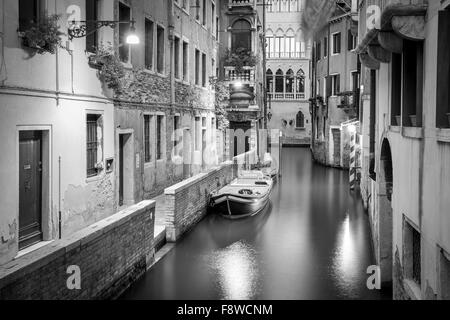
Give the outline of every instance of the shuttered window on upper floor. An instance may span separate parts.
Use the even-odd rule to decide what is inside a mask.
[[[450,9],[439,11],[438,22],[438,39],[437,62],[437,90],[436,113],[436,126],[440,128],[450,128],[450,50]]]

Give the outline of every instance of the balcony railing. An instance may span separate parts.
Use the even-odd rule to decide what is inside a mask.
[[[229,7],[235,7],[254,6],[256,2],[256,0],[229,0]]]
[[[266,55],[267,58],[272,58],[270,59],[279,58],[285,59],[294,58],[306,58],[306,53],[304,52],[267,52]]]
[[[272,101],[291,101],[304,100],[305,98],[305,93],[268,93],[268,98]]]
[[[244,83],[251,84],[255,82],[255,68],[253,67],[244,67],[242,71],[238,72],[235,67],[225,67],[225,80],[228,81],[240,81]]]
[[[359,104],[359,90],[354,90],[356,91],[351,91],[343,92],[338,95],[338,99],[337,107],[345,110],[354,109],[358,108]]]

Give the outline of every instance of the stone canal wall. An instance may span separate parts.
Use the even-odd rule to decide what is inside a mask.
[[[154,260],[154,249],[153,239],[154,233],[155,201],[145,201],[140,203],[92,225],[72,235],[68,238],[53,242],[33,252],[18,258],[0,268],[0,299],[102,299],[115,298],[125,290],[131,283],[144,274],[147,268]]]
[[[166,230],[168,242],[176,242],[184,233],[188,231],[194,226],[206,215],[207,211],[210,193],[223,187],[231,182],[236,176],[236,167],[232,162],[228,162],[206,173],[199,174],[169,188],[165,189],[166,215]]]

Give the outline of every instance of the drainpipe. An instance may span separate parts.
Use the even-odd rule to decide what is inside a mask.
[[[57,107],[59,107],[59,97],[60,93],[59,76],[59,47],[56,48],[55,57],[55,65],[56,63],[55,70],[56,74],[55,76],[55,80],[56,102]],[[58,11],[57,8],[57,1],[55,0],[54,8],[55,12],[56,15]]]
[[[263,128],[266,129],[268,128],[267,117],[267,86],[266,79],[267,81],[266,66],[267,61],[266,56],[266,32],[265,34],[266,28],[266,0],[263,0],[263,53],[263,82],[264,102],[263,100],[264,105],[264,107],[263,105],[264,111]]]
[[[173,0],[168,0],[168,14],[169,36],[169,40],[170,48],[169,52],[170,56],[170,82],[171,90],[170,95],[172,111],[174,112],[175,106],[175,75],[174,77],[175,65],[174,30],[174,5]]]

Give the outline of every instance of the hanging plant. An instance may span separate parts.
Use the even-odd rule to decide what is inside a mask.
[[[228,85],[222,81],[220,81],[215,78],[211,78],[210,82],[211,86],[215,92],[215,107],[216,115],[217,119],[218,129],[223,131],[229,128],[229,121],[227,115],[226,107],[228,106],[228,101],[230,93]]]
[[[101,45],[97,47],[95,53],[89,56],[89,63],[92,67],[97,68],[100,80],[107,84],[108,88],[120,92],[122,89],[122,81],[125,76],[125,69],[122,63],[117,55],[114,50],[111,44],[107,46]]]
[[[22,38],[22,44],[27,47],[32,48],[37,50],[37,53],[42,54],[47,53],[55,54],[58,47],[62,47],[62,41],[61,37],[64,33],[59,31],[58,21],[60,16],[55,14],[53,15],[45,15],[40,18],[38,22],[33,22],[29,25],[28,29],[20,33],[20,35]]]
[[[244,48],[239,48],[234,51],[228,50],[226,51],[225,66],[231,66],[236,68],[236,72],[241,73],[244,67],[253,67],[258,63],[258,59],[251,51]]]

